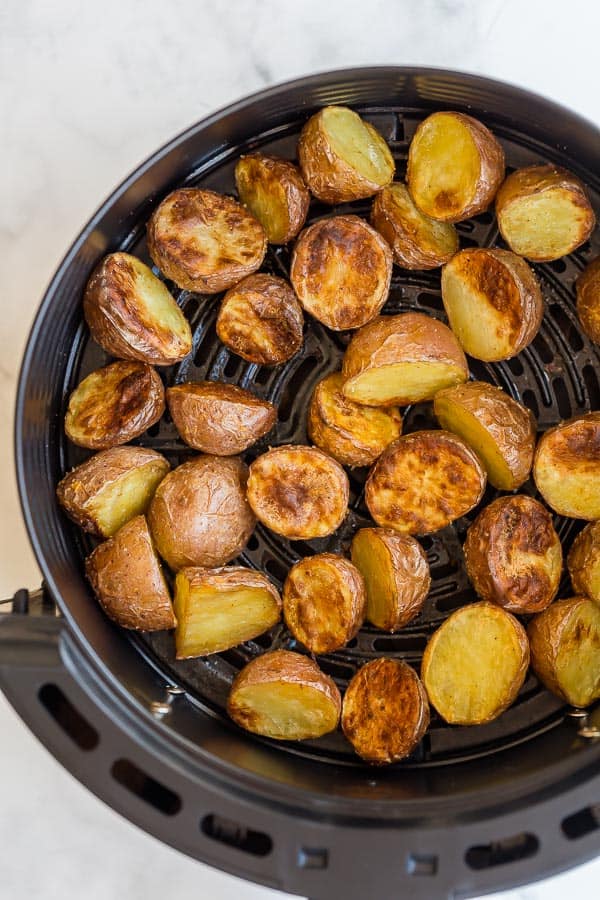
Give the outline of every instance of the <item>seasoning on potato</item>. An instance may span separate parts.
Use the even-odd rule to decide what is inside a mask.
[[[240,158],[235,167],[235,181],[240,200],[263,226],[269,242],[276,244],[285,244],[295,237],[303,226],[307,215],[310,201],[310,194],[299,170],[294,164],[286,160],[258,153],[254,153]]]
[[[567,558],[567,564],[573,588],[576,594],[583,594],[600,603],[600,522],[591,522],[576,537],[572,545]]]
[[[593,342],[600,344],[600,256],[590,262],[576,280],[576,307],[579,321],[584,332]]]
[[[589,520],[600,519],[600,412],[592,412],[572,418],[545,432],[540,439],[535,452],[533,467],[533,476],[537,487],[547,504],[560,515]]]

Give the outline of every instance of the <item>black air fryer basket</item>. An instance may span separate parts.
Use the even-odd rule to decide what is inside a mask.
[[[487,79],[435,70],[390,67],[333,72],[268,89],[199,123],[156,153],[117,189],[83,230],[62,263],[41,304],[23,360],[16,410],[16,465],[25,521],[45,580],[41,592],[17,591],[12,613],[0,617],[0,681],[14,707],[55,757],[103,800],[144,829],[191,856],[245,878],[312,898],[434,898],[475,895],[544,877],[595,856],[600,848],[600,712],[566,708],[530,675],[513,707],[491,724],[472,728],[450,727],[434,716],[430,730],[410,759],[382,770],[361,763],[339,732],[316,741],[282,745],[241,732],[227,717],[223,707],[232,678],[248,660],[270,648],[295,646],[284,627],[218,656],[175,663],[171,634],[134,636],[109,623],[94,600],[83,574],[83,559],[92,544],[56,507],[54,488],[61,475],[85,457],[64,438],[62,425],[68,394],[84,375],[107,361],[84,327],[80,298],[96,262],[108,251],[127,250],[148,261],[144,224],[159,201],[176,186],[197,185],[232,193],[234,164],[241,153],[257,149],[294,159],[298,132],[310,114],[325,104],[349,104],[374,124],[387,139],[403,176],[408,145],[419,121],[433,110],[456,108],[480,118],[502,141],[510,169],[542,161],[564,165],[582,178],[600,212],[600,133],[592,125],[546,100]],[[565,259],[536,266],[547,308],[540,334],[517,358],[493,366],[470,360],[473,376],[497,384],[534,411],[541,431],[584,410],[600,408],[600,353],[580,330],[574,310],[574,278],[600,250],[598,229],[590,242]],[[337,367],[349,337],[308,321],[304,349],[284,366],[263,369],[229,353],[215,336],[216,299],[180,291],[170,284],[192,326],[195,346],[189,359],[163,373],[168,383],[205,378],[239,384],[278,403],[280,422],[268,443],[304,442],[307,399],[315,382]],[[402,657],[417,668],[428,636],[452,610],[474,598],[463,568],[461,545],[471,516],[423,540],[432,570],[432,590],[421,616],[395,636],[365,626],[346,649],[318,659],[342,690],[359,665],[376,656]],[[361,491],[365,475],[353,474],[349,517],[333,538],[291,543],[258,527],[240,561],[267,572],[279,584],[297,558],[325,549],[344,552],[355,529],[368,520]],[[395,268],[386,313],[417,309],[443,320],[439,272],[410,272]],[[462,246],[503,246],[491,210],[458,226]],[[174,465],[190,455],[167,418],[139,441],[164,453]],[[430,403],[407,409],[405,432],[433,425]],[[287,276],[290,249],[269,247],[267,270]],[[580,524],[556,516],[555,525],[567,550]],[[370,202],[344,205],[344,210],[366,215]],[[333,211],[314,202],[312,220]],[[264,452],[265,440],[250,453]],[[565,577],[562,596],[571,590]]]

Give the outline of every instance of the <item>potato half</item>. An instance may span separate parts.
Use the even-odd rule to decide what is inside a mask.
[[[468,368],[465,356],[454,335],[447,326],[432,317],[416,312],[407,312],[399,315],[379,317],[356,333],[348,346],[343,359],[342,372],[344,378],[343,393],[350,401],[369,406],[396,406],[431,399],[440,389],[466,381],[468,377]]]
[[[567,563],[573,588],[576,593],[586,595],[600,604],[600,522],[594,522],[589,524],[578,534],[573,543],[567,558]]]
[[[227,709],[230,716],[237,724],[248,731],[278,740],[300,740],[319,737],[335,729],[339,721],[341,709],[341,697],[334,681],[322,672],[314,661],[300,654],[284,650],[279,650],[263,654],[246,665],[234,680],[228,700]]]
[[[421,676],[430,701],[444,720],[450,724],[469,725],[485,724],[495,719],[513,703],[525,679],[529,663],[529,645],[525,629],[514,616],[497,605],[482,601],[457,609],[436,631],[428,642],[422,661]]]
[[[301,233],[295,246],[290,271],[290,279],[303,309],[332,330],[342,330],[358,328],[374,318],[381,310],[388,296],[392,271],[392,253],[386,241],[365,221],[354,215],[344,215],[320,220]]]
[[[600,519],[600,412],[591,412],[568,420],[544,433],[537,445],[533,466],[533,476],[537,487],[544,499],[553,510],[561,515],[589,520]]]
[[[287,160],[256,153],[240,157],[235,169],[235,181],[240,200],[263,226],[269,242],[276,244],[285,244],[296,236],[304,224],[308,212],[310,197],[308,189],[297,166]]]
[[[577,312],[582,329],[591,340],[600,344],[600,257],[596,257],[584,270],[579,276],[576,281]]]

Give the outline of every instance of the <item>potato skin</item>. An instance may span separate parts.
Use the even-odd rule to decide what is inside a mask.
[[[241,201],[260,222],[266,233],[268,241],[275,244],[285,244],[295,237],[303,226],[307,216],[310,202],[310,194],[299,170],[293,163],[283,159],[258,153],[240,157],[235,169],[235,178],[237,190]],[[261,209],[260,195],[267,196],[272,195],[285,207],[287,222],[285,229],[278,228],[265,216],[258,215]],[[276,195],[283,194],[283,204]]]
[[[600,343],[600,256],[587,265],[576,281],[577,312],[582,329],[593,342]]]
[[[535,452],[533,466],[533,476],[537,487],[547,504],[560,515],[590,520],[600,518],[600,412],[592,412],[570,419],[545,432],[540,439]]]
[[[600,585],[592,580],[592,569],[596,569],[600,574],[600,520],[589,524],[578,534],[572,545],[567,558],[567,564],[574,592],[578,595],[586,595],[600,604]]]

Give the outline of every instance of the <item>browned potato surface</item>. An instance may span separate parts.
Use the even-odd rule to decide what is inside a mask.
[[[304,224],[308,211],[310,200],[310,195],[299,169],[292,163],[286,160],[256,153],[240,157],[235,169],[235,182],[240,200],[263,226],[269,242],[276,244],[285,244],[297,235]]]
[[[590,339],[596,343],[600,343],[600,257],[596,257],[584,270],[579,276],[576,281],[577,311],[581,327]]]
[[[544,433],[538,443],[534,458],[533,475],[537,487],[544,499],[555,512],[569,517],[593,520],[600,518],[600,412],[591,412],[568,420]]]
[[[567,558],[567,563],[574,591],[578,594],[583,594],[600,603],[600,520],[589,524],[578,534],[573,543]]]

